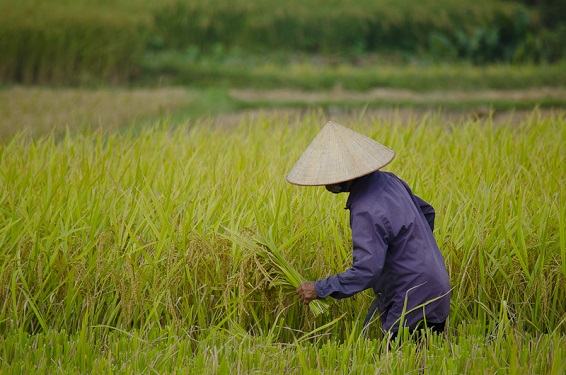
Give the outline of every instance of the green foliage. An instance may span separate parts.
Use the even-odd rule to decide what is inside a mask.
[[[214,119],[176,125],[165,123],[130,134],[98,133],[29,139],[19,135],[0,144],[0,358],[3,373],[40,372],[90,373],[197,372],[207,373],[240,372],[341,373],[382,371],[389,373],[407,373],[424,367],[432,373],[565,373],[566,210],[564,186],[566,129],[563,112],[543,117],[536,111],[524,121],[494,124],[491,119],[446,123],[433,113],[421,119],[386,119],[361,113],[335,119],[399,151],[395,162],[388,168],[406,180],[415,192],[434,205],[437,213],[435,234],[446,260],[453,285],[451,314],[445,337],[432,336],[424,342],[388,342],[372,330],[367,339],[361,336],[360,322],[372,298],[367,294],[329,303],[328,313],[315,318],[288,290],[288,280],[278,278],[292,267],[311,280],[344,270],[351,262],[349,226],[342,199],[319,188],[289,186],[283,177],[326,120],[326,115],[316,110],[297,117],[281,114],[244,119],[233,127]]]
[[[236,329],[232,331],[224,330],[199,331],[170,327],[139,332],[108,331],[105,327],[88,328],[77,334],[52,331],[36,335],[14,332],[0,337],[0,358],[3,374],[40,373],[91,374],[143,374],[148,373],[171,374],[249,374],[253,373],[292,374],[405,374],[417,372],[452,375],[468,374],[538,374],[561,375],[566,371],[566,336],[550,335],[532,336],[505,323],[489,337],[485,336],[483,327],[479,325],[463,325],[458,327],[458,335],[449,335],[447,339],[434,336],[423,342],[388,343],[384,340],[368,340],[357,338],[355,330],[346,342],[320,339],[316,343],[301,341],[290,344],[282,344],[273,340],[270,332],[260,336],[249,335]]]
[[[564,58],[566,55],[566,46],[564,42],[566,39],[566,23],[557,26],[555,29],[545,29],[540,32],[540,39],[533,41],[539,45],[540,45],[542,59],[546,61],[555,61]]]
[[[36,0],[5,0],[0,6],[0,82],[42,83],[126,82],[140,76],[141,53],[168,50],[184,51],[191,57],[197,52],[218,57],[235,50],[256,54],[274,52],[293,55],[297,53],[331,55],[339,58],[365,55],[369,53],[402,55],[407,59],[464,60],[479,64],[498,62],[512,63],[557,61],[566,55],[563,44],[564,24],[548,20],[552,12],[529,8],[512,1],[476,1],[424,0],[417,4],[411,0],[311,0],[307,1],[293,0],[278,3],[262,0],[148,1],[60,0],[47,3]]]
[[[422,92],[440,90],[452,91],[459,90],[469,91],[487,89],[511,90],[538,87],[566,87],[566,63],[534,65],[534,64],[475,66],[467,63],[437,64],[414,64],[376,63],[370,58],[365,61],[359,58],[358,63],[337,63],[331,59],[322,59],[305,56],[287,59],[276,56],[243,56],[238,51],[228,52],[223,57],[213,57],[204,54],[197,48],[188,52],[147,54],[143,59],[142,68],[145,73],[142,82],[150,83],[157,81],[172,85],[183,85],[191,87],[243,87],[265,89],[275,89],[294,88],[308,90],[325,90],[340,89],[356,91],[365,91],[377,88],[388,88],[407,89]]]
[[[303,117],[261,118],[228,128],[205,121],[175,128],[160,126],[129,135],[110,134],[70,135],[58,141],[52,137],[31,141],[19,136],[0,145],[0,208],[0,330],[36,333],[51,329],[78,332],[82,326],[108,326],[126,330],[175,325],[186,327],[229,327],[234,323],[251,333],[268,332],[274,324],[290,328],[277,333],[277,340],[291,341],[296,330],[309,332],[339,318],[329,329],[337,337],[346,338],[350,323],[361,319],[372,297],[365,295],[331,304],[327,315],[312,317],[295,296],[289,294],[271,276],[280,272],[262,258],[256,247],[234,238],[233,233],[268,239],[271,246],[281,246],[280,256],[309,280],[344,270],[351,261],[348,219],[340,199],[322,189],[297,188],[286,183],[284,176],[323,122],[322,114],[312,113]],[[496,320],[503,300],[516,325],[531,333],[563,331],[566,251],[563,177],[565,132],[564,119],[558,115],[539,119],[536,115],[519,124],[493,126],[490,122],[471,121],[453,126],[435,121],[434,115],[421,121],[383,122],[379,118],[349,119],[344,122],[400,151],[392,169],[412,186],[415,192],[432,203],[438,212],[436,236],[447,260],[454,288],[451,322],[479,321],[487,326]]]
[[[533,35],[533,27],[529,14],[526,9],[517,8],[511,15],[498,11],[493,15],[494,21],[485,25],[476,26],[471,32],[467,32],[457,27],[449,34],[434,31],[429,34],[429,40],[430,52],[434,58],[441,61],[461,59],[478,64],[483,64],[497,62],[532,62],[542,60],[555,60],[544,54]]]
[[[217,43],[230,47],[236,46],[247,50],[256,51],[273,49],[298,52],[337,54],[352,54],[376,51],[404,51],[414,54],[422,50],[428,50],[429,36],[439,34],[455,37],[461,32],[467,38],[474,38],[474,34],[486,30],[495,29],[502,37],[486,37],[487,45],[491,50],[484,53],[484,58],[490,61],[508,57],[509,51],[492,56],[496,48],[515,49],[515,44],[522,42],[525,31],[530,25],[526,9],[515,4],[489,1],[459,2],[440,0],[427,0],[416,5],[413,1],[366,1],[332,0],[288,1],[274,5],[268,1],[250,0],[231,2],[209,0],[202,2],[179,2],[154,12],[155,30],[165,48],[184,48],[193,45],[206,49]],[[477,45],[472,53],[476,53],[486,45]]]
[[[138,63],[145,44],[139,23],[121,13],[94,11],[90,8],[77,5],[67,8],[56,5],[53,7],[37,4],[32,6],[17,8],[10,8],[0,16],[0,79],[9,82],[36,83],[69,83],[126,81],[138,72]]]

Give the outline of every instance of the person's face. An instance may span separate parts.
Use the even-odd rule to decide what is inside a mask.
[[[326,190],[335,194],[337,194],[343,192],[349,192],[351,187],[352,181],[346,181],[344,182],[335,184],[325,185]]]

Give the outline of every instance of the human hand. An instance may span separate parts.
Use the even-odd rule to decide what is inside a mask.
[[[304,303],[308,305],[311,301],[317,299],[318,297],[314,283],[314,282],[310,281],[308,282],[304,282],[297,287],[296,291],[300,300]]]

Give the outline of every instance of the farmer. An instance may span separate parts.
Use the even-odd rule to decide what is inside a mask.
[[[401,322],[411,332],[427,327],[436,332],[442,332],[449,313],[450,295],[449,276],[442,256],[433,235],[435,211],[429,204],[412,193],[408,185],[392,173],[378,170],[391,162],[395,155],[394,151],[367,137],[333,122],[328,122],[301,156],[287,176],[287,181],[293,184],[305,186],[325,186],[327,190],[333,193],[349,192],[346,208],[350,210],[350,221],[353,245],[353,263],[350,269],[325,279],[303,283],[295,289],[301,301],[307,304],[316,299],[329,296],[340,299],[348,297],[372,287],[376,297],[364,322],[365,329],[377,309],[380,315],[382,330],[396,337]]]

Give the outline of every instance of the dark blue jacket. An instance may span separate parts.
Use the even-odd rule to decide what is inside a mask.
[[[315,286],[318,296],[322,298],[329,296],[336,298],[344,298],[369,288],[373,289],[378,300],[378,308],[383,329],[396,331],[403,315],[403,325],[413,328],[425,317],[428,322],[441,323],[448,317],[450,305],[450,289],[448,273],[442,256],[433,235],[435,213],[433,207],[413,194],[407,184],[392,173],[377,171],[354,181],[346,206],[350,211],[350,225],[352,230],[353,250],[353,263],[351,268],[340,274],[316,281]]]

